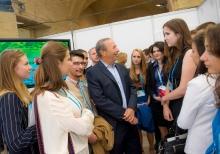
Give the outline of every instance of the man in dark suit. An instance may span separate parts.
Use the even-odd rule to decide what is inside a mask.
[[[135,115],[135,111],[137,107],[137,99],[136,88],[133,84],[129,76],[127,69],[121,65],[116,64],[117,57],[119,50],[116,45],[114,41],[109,38],[105,38],[98,41],[96,45],[96,51],[100,59],[100,61],[94,66],[88,70],[87,75],[88,87],[90,95],[93,101],[97,108],[98,114],[104,118],[113,128],[115,135],[114,145],[112,151],[111,149],[110,154],[141,154],[142,152],[138,133],[135,123],[136,125],[138,121]]]

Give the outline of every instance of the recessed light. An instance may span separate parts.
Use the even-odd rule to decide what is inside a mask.
[[[19,24],[23,24],[25,23],[19,22],[16,23]]]
[[[160,4],[156,4],[157,7],[164,7],[164,5]]]

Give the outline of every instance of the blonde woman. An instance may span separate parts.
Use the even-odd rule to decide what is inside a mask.
[[[127,54],[123,52],[120,52],[118,55],[117,63],[122,65],[126,67],[125,65],[127,61]]]
[[[131,56],[131,65],[129,71],[130,78],[131,78],[133,82],[136,87],[138,100],[138,109],[144,104],[140,104],[140,102],[142,102],[147,105],[151,104],[150,103],[150,98],[146,92],[146,88],[147,72],[148,67],[147,66],[144,55],[143,51],[140,49],[134,49]],[[145,129],[147,132],[147,136],[150,147],[150,154],[154,154],[154,137],[153,132],[152,130],[148,131],[149,130]],[[142,136],[141,129],[138,127],[141,145],[143,150],[143,141]],[[144,95],[145,97],[142,96]],[[153,123],[152,124],[153,126]]]
[[[0,126],[3,137],[3,141],[7,146],[9,150],[9,154],[38,154],[37,136],[36,129],[35,125],[28,128],[28,106],[31,101],[30,95],[26,87],[23,82],[25,78],[26,79],[30,77],[30,73],[31,67],[26,56],[22,51],[18,50],[4,50],[0,57],[0,72],[1,76],[0,81]]]
[[[39,121],[37,125],[38,132],[41,128],[38,138],[40,138],[41,153],[54,154],[68,154],[73,152],[73,148],[67,148],[74,146],[75,154],[88,154],[88,136],[92,133],[94,116],[92,112],[87,109],[82,107],[82,102],[80,102],[74,94],[69,91],[66,83],[62,78],[62,76],[67,75],[72,64],[70,58],[70,54],[68,48],[64,45],[58,42],[51,41],[43,46],[41,53],[40,59],[40,63],[35,73],[35,88],[32,94],[33,98],[35,95],[35,109],[38,108],[38,113]],[[44,147],[44,151],[42,151],[42,147]]]

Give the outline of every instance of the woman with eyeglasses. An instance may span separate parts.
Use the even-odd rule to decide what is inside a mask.
[[[62,76],[67,75],[72,64],[70,60],[70,56],[69,49],[64,45],[58,42],[49,41],[45,44],[42,49],[40,58],[40,62],[39,66],[36,70],[34,80],[35,78],[35,88],[32,93],[34,100],[35,117],[37,117],[36,122],[41,153],[54,154],[67,154],[71,153],[80,154],[89,154],[88,145],[88,136],[92,133],[94,116],[92,112],[88,109],[84,108],[79,100],[74,94],[69,91],[66,83],[62,78]]]

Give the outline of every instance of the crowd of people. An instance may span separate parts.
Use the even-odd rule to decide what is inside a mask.
[[[188,154],[220,154],[220,131],[220,55],[220,24],[209,22],[205,23],[190,31],[185,21],[181,19],[173,19],[166,22],[163,26],[164,41],[158,41],[143,50],[137,48],[132,50],[131,59],[131,66],[126,67],[127,53],[119,51],[116,42],[110,38],[104,38],[99,40],[94,47],[87,52],[81,49],[71,51],[64,45],[58,42],[49,41],[42,48],[40,57],[36,61],[39,66],[36,70],[34,76],[35,86],[33,90],[29,91],[23,81],[30,76],[31,67],[25,54],[18,49],[5,49],[0,56],[0,129],[1,149],[10,154],[104,154],[144,154],[143,136],[145,131],[149,145],[149,154],[162,153],[161,147],[171,127],[175,125],[181,135],[187,132],[184,152]],[[88,59],[92,60],[92,65],[88,67]]]

